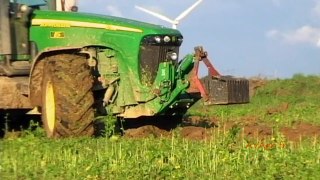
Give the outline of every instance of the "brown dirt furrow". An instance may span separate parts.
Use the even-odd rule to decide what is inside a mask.
[[[284,127],[280,129],[281,133],[290,141],[292,141],[296,142],[307,138],[320,137],[320,126],[317,126],[309,123],[299,122],[295,124],[294,123],[293,127]]]

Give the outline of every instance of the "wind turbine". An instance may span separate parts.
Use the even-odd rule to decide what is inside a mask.
[[[189,13],[197,7],[203,0],[198,0],[198,1],[194,3],[194,4],[184,11],[177,17],[174,20],[167,17],[163,15],[152,11],[136,5],[135,8],[140,10],[144,12],[152,15],[160,19],[168,22],[172,24],[172,28],[175,29],[177,29],[177,25],[179,24],[179,21],[186,17]]]

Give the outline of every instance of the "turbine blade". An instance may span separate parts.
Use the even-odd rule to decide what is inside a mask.
[[[140,10],[144,12],[152,15],[160,19],[168,22],[172,24],[176,23],[175,22],[175,21],[165,16],[149,10],[142,7],[136,5],[135,8]]]
[[[181,13],[175,20],[175,21],[179,21],[189,14],[192,10],[196,8],[202,1],[203,0],[199,0],[190,7]]]

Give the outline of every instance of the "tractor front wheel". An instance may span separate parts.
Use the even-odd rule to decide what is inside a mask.
[[[92,78],[90,70],[87,64],[85,56],[77,54],[58,54],[48,57],[46,60],[43,74],[42,89],[42,119],[47,136],[52,138],[84,136],[91,136],[94,132],[93,119],[94,121],[94,112],[93,105],[94,101],[93,94],[91,90],[92,84]]]

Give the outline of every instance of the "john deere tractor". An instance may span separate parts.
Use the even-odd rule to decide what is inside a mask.
[[[216,104],[241,103],[248,102],[248,80],[221,76],[208,61],[206,53],[201,47],[196,48],[195,53],[188,55],[179,61],[179,48],[184,38],[178,30],[117,17],[74,12],[78,9],[73,6],[67,8],[64,0],[25,0],[17,1],[1,0],[0,17],[0,109],[17,109],[40,113],[48,137],[63,137],[92,135],[94,131],[93,123],[96,116],[104,116],[111,115],[125,119],[146,116],[174,115],[183,113],[202,96],[208,104]],[[199,61],[204,61],[209,68],[210,77],[200,81],[197,75]]]

